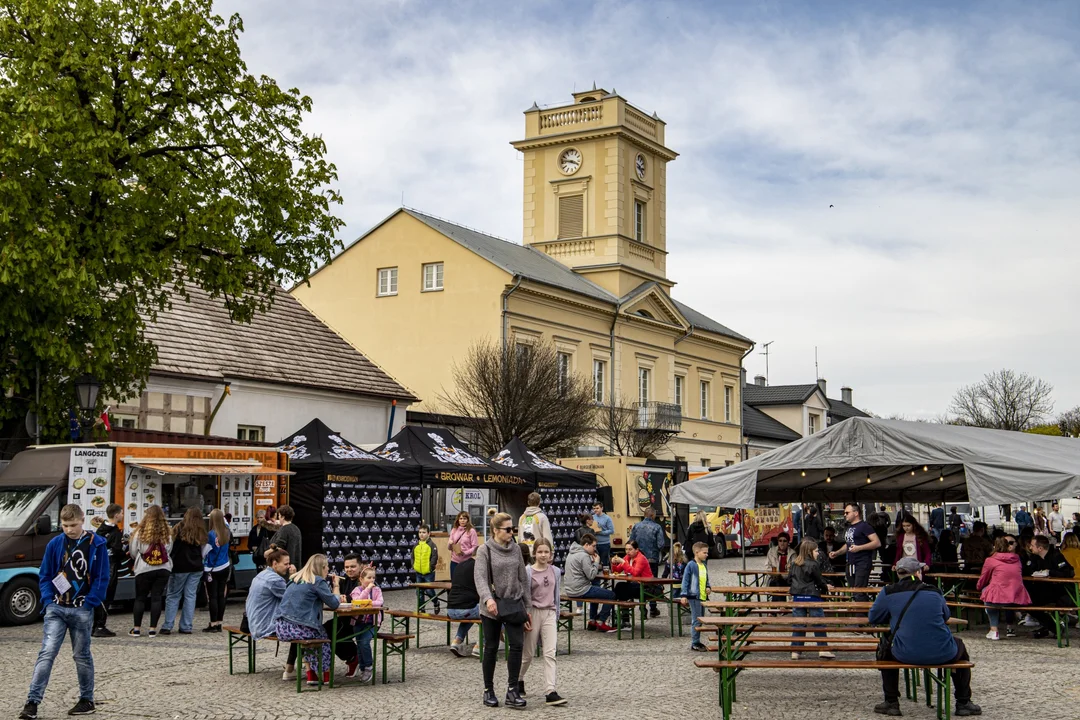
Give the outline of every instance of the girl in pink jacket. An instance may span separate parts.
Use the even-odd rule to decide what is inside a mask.
[[[473,526],[468,512],[462,511],[457,516],[449,537],[449,545],[451,552],[451,561],[450,565],[451,575],[458,564],[464,562],[475,555],[478,545],[478,539],[477,532]]]
[[[1016,540],[1011,536],[1004,536],[995,540],[993,554],[985,561],[977,587],[981,592],[981,598],[985,604],[991,627],[986,637],[991,640],[1000,640],[998,629],[1001,612],[1000,607],[1007,605],[1031,605],[1031,599],[1023,584],[1020,559],[1016,552]],[[1007,627],[1006,637],[1016,636],[1013,628],[1010,623]],[[1006,622],[1010,622],[1013,611],[1006,611]]]

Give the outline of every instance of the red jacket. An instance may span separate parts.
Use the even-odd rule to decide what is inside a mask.
[[[981,598],[985,603],[1024,605],[1031,605],[1031,599],[1023,584],[1020,559],[1015,553],[993,553],[984,563],[982,573],[976,587],[981,591]]]
[[[629,556],[624,557],[620,563],[613,568],[618,571],[627,573],[633,577],[652,578],[653,575],[649,564],[643,553],[638,552],[634,559],[630,560]]]

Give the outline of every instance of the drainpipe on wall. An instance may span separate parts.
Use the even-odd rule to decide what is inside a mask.
[[[612,323],[609,332],[610,356],[610,380],[609,401],[610,427],[614,428],[615,398],[615,330],[619,312],[621,308],[621,303],[616,302]],[[613,456],[615,453],[614,438],[609,436],[609,451]]]
[[[502,303],[501,343],[501,347],[505,351],[507,346],[508,332],[507,322],[508,308],[508,302],[510,295],[514,293],[519,287],[523,279],[521,275],[515,275],[516,280],[513,286],[503,292],[501,297]]]
[[[226,397],[231,395],[230,382],[226,381],[224,384],[224,389],[222,394],[212,411],[206,422],[204,429],[204,436],[209,436],[213,421],[216,416]]]
[[[676,345],[689,337],[693,332],[695,330],[695,326],[691,323],[686,333],[681,337],[676,340],[673,344]]]

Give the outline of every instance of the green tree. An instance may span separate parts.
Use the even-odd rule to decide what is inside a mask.
[[[312,101],[296,89],[282,90],[271,77],[250,75],[238,49],[241,18],[214,16],[211,0],[0,0],[0,275],[0,420],[18,418],[29,408],[39,409],[47,436],[62,436],[73,400],[72,379],[87,372],[102,381],[102,397],[124,397],[141,390],[155,358],[155,347],[144,338],[144,324],[188,286],[200,286],[228,305],[235,320],[244,321],[270,306],[278,286],[307,276],[314,265],[332,256],[341,222],[330,210],[342,200],[331,184],[338,178],[321,138],[301,131]],[[41,401],[34,403],[35,375],[40,372]]]

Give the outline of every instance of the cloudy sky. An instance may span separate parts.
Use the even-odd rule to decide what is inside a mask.
[[[512,240],[521,239],[522,159],[507,143],[523,136],[525,108],[568,102],[572,91],[598,84],[667,122],[667,145],[681,154],[668,171],[669,277],[677,281],[674,296],[770,348],[771,384],[813,382],[815,348],[832,396],[845,384],[855,388],[855,404],[879,414],[929,418],[945,411],[956,388],[1004,366],[1039,376],[1055,386],[1056,412],[1080,404],[1080,283],[1080,3],[775,2],[470,2],[230,0],[217,4],[220,13],[240,12],[247,30],[240,41],[251,71],[299,88],[315,100],[307,130],[323,135],[340,174],[347,242],[402,204]],[[763,354],[746,360],[750,376],[766,370]]]

